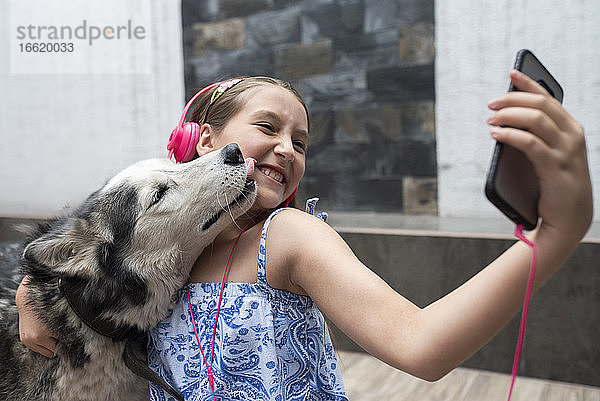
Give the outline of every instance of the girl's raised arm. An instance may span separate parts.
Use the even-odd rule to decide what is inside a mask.
[[[397,368],[427,380],[437,380],[461,363],[488,342],[519,310],[522,304],[530,266],[531,250],[523,243],[517,243],[463,285],[426,307],[421,309],[396,292],[358,260],[339,235],[325,224],[300,212],[281,213],[286,218],[273,219],[269,234],[278,240],[278,248],[287,255],[290,282],[308,294],[328,317],[353,340],[374,356]],[[517,71],[511,71],[511,80],[523,92],[511,92],[489,103],[489,107],[495,112],[488,122],[492,125],[492,136],[525,152],[532,161],[541,184],[539,212],[543,222],[530,236],[537,246],[538,258],[534,289],[538,288],[554,274],[573,251],[589,227],[592,215],[592,196],[583,129],[569,114],[536,83]],[[523,126],[527,131],[499,126]],[[398,261],[398,268],[402,270],[402,261]]]

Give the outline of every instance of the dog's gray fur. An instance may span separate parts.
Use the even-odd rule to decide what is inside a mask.
[[[247,179],[247,169],[236,144],[184,164],[175,164],[165,159],[156,159],[139,162],[118,174],[92,195],[70,215],[56,219],[33,230],[25,243],[20,263],[22,274],[30,275],[29,292],[29,305],[59,338],[55,358],[48,359],[29,350],[19,340],[17,314],[14,299],[18,276],[0,288],[0,399],[8,401],[18,400],[67,401],[137,400],[148,399],[148,384],[125,368],[122,357],[124,341],[115,341],[97,333],[79,319],[59,290],[59,278],[75,279],[80,284],[80,299],[87,307],[113,322],[144,332],[158,323],[169,310],[174,295],[184,283],[195,260],[201,252],[231,220],[246,212],[254,200],[256,190],[254,182]],[[9,277],[11,273],[3,272],[3,278]],[[10,270],[10,265],[0,268]]]

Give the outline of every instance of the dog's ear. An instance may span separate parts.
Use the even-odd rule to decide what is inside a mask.
[[[79,222],[75,221],[68,223],[68,227],[63,226],[53,229],[34,239],[27,244],[23,252],[23,259],[36,262],[49,267],[57,267],[67,262],[72,256],[76,254],[78,249],[81,249],[84,244],[83,236],[79,234],[81,229]]]

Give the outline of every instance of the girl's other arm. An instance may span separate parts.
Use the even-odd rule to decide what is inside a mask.
[[[22,343],[33,351],[49,358],[53,358],[56,345],[56,341],[49,329],[45,326],[34,312],[27,306],[28,296],[27,277],[26,275],[18,287],[15,299],[19,315],[19,334]]]

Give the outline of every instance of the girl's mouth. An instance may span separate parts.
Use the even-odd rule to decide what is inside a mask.
[[[283,174],[272,168],[265,166],[262,166],[258,167],[259,172],[260,171],[265,175],[276,181],[280,183],[284,183],[284,178]]]

